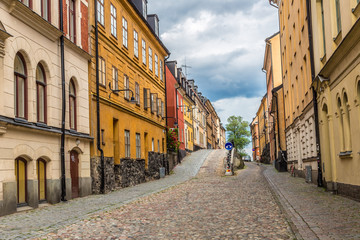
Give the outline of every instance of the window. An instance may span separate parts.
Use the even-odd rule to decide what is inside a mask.
[[[160,141],[158,139],[157,143],[158,141],[158,153],[160,153]]]
[[[75,5],[75,0],[70,0],[69,3],[69,37],[71,41],[75,43],[76,41],[76,22]]]
[[[148,51],[149,51],[149,68],[152,72],[153,70],[152,55],[152,50],[150,47]]]
[[[15,58],[14,68],[15,88],[15,116],[19,118],[23,118],[26,119],[27,117],[27,84],[26,67],[25,62],[21,54],[19,53],[18,53]]]
[[[70,80],[69,89],[69,111],[70,125],[70,129],[76,129],[76,95],[76,91],[73,79]]]
[[[111,21],[111,34],[115,37],[117,37],[117,13],[116,9],[113,5],[113,4],[110,5]]]
[[[127,21],[123,16],[122,24],[123,22],[123,47],[124,45],[127,49],[128,47],[128,25]]]
[[[157,94],[151,93],[150,97],[150,101],[151,113],[153,113],[157,111],[156,105],[157,107],[157,100],[156,102],[157,98]]]
[[[130,158],[131,154],[130,156],[130,131],[126,130],[125,131],[125,158]]]
[[[160,80],[163,81],[163,71],[164,73],[163,65],[163,61],[160,61]]]
[[[140,105],[140,88],[138,83],[136,81],[135,86],[135,96],[136,104],[139,105]]]
[[[143,64],[147,65],[146,64],[146,43],[142,38],[142,56]]]
[[[155,150],[154,147],[155,149],[154,144],[154,138],[152,138],[152,149],[153,153]]]
[[[341,29],[341,19],[340,6],[340,2],[339,0],[335,0],[336,16],[337,29],[337,33],[340,33]]]
[[[158,66],[159,68],[158,63],[158,57],[156,53],[155,55],[155,74],[157,77],[159,73],[158,70]]]
[[[147,7],[146,0],[142,0],[142,6],[143,16],[146,20],[147,18]]]
[[[21,2],[25,5],[30,8],[32,8],[32,0],[18,0]]]
[[[136,158],[139,159],[141,158],[141,137],[139,133],[136,133]]]
[[[146,88],[144,88],[144,109],[148,109],[149,105],[149,99],[150,95],[149,92],[150,90]]]
[[[157,116],[160,116],[161,112],[161,99],[159,98],[157,98],[157,107],[156,105],[157,111]]]
[[[129,77],[126,75],[124,75],[124,89],[129,89]],[[124,91],[124,98],[128,100],[129,98],[129,91]]]
[[[43,66],[40,64],[38,64],[36,71],[36,78],[37,98],[37,121],[45,123],[46,121],[46,83],[45,72]]]
[[[161,101],[161,117],[165,117],[164,110],[164,103],[165,102]]]
[[[119,89],[118,82],[118,69],[113,66],[113,70],[112,72],[113,78],[112,76],[113,80],[113,88],[114,90],[118,90]]]
[[[49,0],[41,0],[41,16],[46,20],[50,22],[51,18],[51,1]]]
[[[138,34],[134,29],[134,55],[137,59],[139,54],[138,43]]]
[[[106,65],[105,61],[101,56],[99,59],[99,83],[104,86],[105,86],[106,82]]]
[[[97,3],[97,19],[100,24],[104,26],[104,0],[98,0]]]

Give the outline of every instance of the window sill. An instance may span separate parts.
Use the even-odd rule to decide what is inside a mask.
[[[352,13],[357,17],[359,17],[360,13],[360,2],[359,2],[356,7],[352,9]]]
[[[341,152],[339,153],[339,157],[342,159],[349,159],[353,157],[352,155],[352,151],[347,151],[345,152]]]
[[[333,37],[333,40],[338,46],[342,38],[342,31],[340,31],[334,39]]]
[[[14,120],[15,122],[24,123],[28,123],[28,121],[27,120],[23,118],[15,117]]]

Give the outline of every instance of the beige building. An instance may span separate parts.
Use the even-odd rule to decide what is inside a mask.
[[[0,2],[0,216],[24,209],[35,208],[44,202],[55,203],[60,201],[62,194],[62,186],[66,191],[66,199],[91,194],[90,159],[89,115],[88,68],[88,61],[90,57],[86,51],[88,42],[87,31],[87,25],[83,29],[81,22],[87,22],[87,1],[78,0],[64,6],[64,11],[71,10],[65,16],[64,27],[65,37],[65,64],[64,68],[65,87],[65,100],[62,95],[61,60],[60,37],[62,33],[59,29],[59,4],[58,0],[48,1],[17,1],[4,0]],[[65,185],[61,184],[62,170],[61,162],[62,106],[63,100],[66,101],[65,123],[65,143],[64,147],[65,165]],[[41,6],[48,3],[47,7]]]
[[[317,182],[318,171],[317,152],[315,128],[315,119],[313,101],[313,95],[311,87],[312,80],[311,73],[311,60],[309,46],[308,23],[306,1],[302,0],[296,1],[280,1],[273,0],[270,1],[278,5],[280,29],[281,54],[282,64],[282,75],[284,92],[285,114],[286,140],[287,150],[288,168],[295,167],[295,171],[298,176],[305,177],[306,170],[312,173],[308,176],[313,182]]]
[[[358,0],[334,0],[330,1],[312,0],[311,4],[314,51],[314,59],[315,79],[314,86],[318,94],[317,98],[319,114],[321,145],[321,153],[323,177],[325,183],[328,189],[360,199],[360,157],[359,153],[360,145],[360,67],[360,22],[359,18],[360,14],[360,5]]]

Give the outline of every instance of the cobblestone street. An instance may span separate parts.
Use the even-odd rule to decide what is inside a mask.
[[[239,171],[237,176],[229,177],[221,177],[222,160],[226,153],[222,150],[218,150],[211,153],[200,170],[198,175],[191,180],[161,192],[141,198],[120,208],[101,213],[95,214],[88,218],[66,227],[38,239],[179,239],[294,239],[291,230],[272,195],[265,180],[262,176],[260,167],[250,164],[245,170]]]

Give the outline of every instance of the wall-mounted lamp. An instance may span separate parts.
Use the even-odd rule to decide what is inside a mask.
[[[113,93],[117,93],[123,91],[130,91],[132,95],[129,102],[133,104],[137,103],[137,101],[135,100],[133,91],[130,89],[112,89],[111,86],[111,82],[109,83],[109,87],[111,91],[110,95],[109,93],[109,98],[111,98],[111,94]]]

